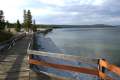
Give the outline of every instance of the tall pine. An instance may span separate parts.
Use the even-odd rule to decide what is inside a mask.
[[[24,11],[24,17],[23,15],[24,19],[23,24],[25,30],[27,31],[26,22],[27,24],[26,20],[27,22],[26,18],[26,14],[27,16],[26,11],[25,9]]]
[[[35,21],[34,19],[32,28],[33,32],[37,31],[37,27]]]
[[[17,20],[16,27],[16,31],[19,32],[20,32],[21,28],[21,24],[20,24],[19,20]]]
[[[3,10],[0,10],[0,30],[4,30],[5,26],[4,14]]]
[[[24,10],[24,27],[27,32],[29,32],[30,29],[32,29],[32,18],[31,11],[29,9],[26,13],[26,10]]]

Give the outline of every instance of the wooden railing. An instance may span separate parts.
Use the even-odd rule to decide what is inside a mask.
[[[106,74],[105,73],[106,68],[108,71],[109,69],[109,71],[114,73],[120,77],[120,67],[117,66],[109,63],[107,60],[101,59],[100,59],[98,64],[99,70],[103,72],[105,75],[101,75],[103,74],[99,73],[100,76],[99,77],[103,79],[108,75]],[[115,80],[113,79],[111,78],[111,80]]]
[[[4,41],[5,42],[0,43],[0,52],[1,52],[9,48],[15,44],[17,40],[21,39],[21,38],[25,37],[26,33],[21,33],[21,34],[14,36],[8,40]]]
[[[71,71],[80,73],[89,74],[97,76],[102,80],[113,80],[115,79],[109,76],[105,73],[105,69],[109,70],[109,71],[113,72],[119,76],[120,76],[120,68],[116,66],[111,64],[105,60],[101,59],[92,59],[80,57],[71,55],[66,55],[58,53],[51,53],[40,51],[28,50],[29,58],[29,63],[30,65],[34,65],[43,66],[50,67],[63,70]],[[91,69],[92,68],[78,67],[69,65],[61,64],[54,63],[47,61],[34,59],[33,57],[34,55],[46,57],[56,58],[57,59],[61,59],[65,60],[72,61],[82,62],[88,64],[93,64],[97,65],[98,68],[94,69],[93,68]]]

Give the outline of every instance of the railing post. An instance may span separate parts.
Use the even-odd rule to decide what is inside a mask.
[[[30,60],[31,58],[32,60],[33,55],[31,54],[29,54],[29,62]],[[31,64],[29,64],[29,67],[32,68],[34,66]]]
[[[106,60],[104,59],[98,59],[98,70],[102,72],[103,73],[105,73],[105,68],[100,65],[100,61],[102,60]],[[99,79],[97,80],[106,80],[102,78],[101,78],[100,74],[99,77]]]

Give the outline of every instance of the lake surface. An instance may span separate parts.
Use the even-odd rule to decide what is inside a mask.
[[[120,28],[63,28],[61,29],[54,29],[53,31],[46,35],[47,38],[51,38],[52,40],[59,49],[65,54],[75,55],[80,56],[92,58],[103,58],[108,60],[109,62],[120,66]]]
[[[37,51],[38,50],[40,50],[50,52],[49,54],[51,54],[51,52],[55,53],[59,52],[64,54],[75,55],[83,57],[92,58],[102,58],[106,59],[111,63],[120,66],[120,28],[58,28],[60,29],[55,29],[51,32],[44,36],[43,34],[39,33],[36,35],[38,47]],[[41,71],[49,73],[52,73],[61,76],[73,78],[75,80],[97,80],[99,79],[95,76],[79,73],[64,71],[57,69],[45,67],[37,66],[35,66],[36,71]],[[38,59],[45,61],[60,64],[66,64],[74,66],[78,66],[91,67],[96,67],[97,69],[97,66],[89,65],[79,62],[75,61],[71,62],[54,58],[38,56],[34,56],[34,58],[40,60]],[[110,73],[109,75],[114,76],[112,77],[116,80],[119,80],[120,78],[120,77],[119,77],[115,75]]]

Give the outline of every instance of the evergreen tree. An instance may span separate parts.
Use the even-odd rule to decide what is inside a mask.
[[[19,32],[20,32],[21,28],[21,24],[20,24],[19,20],[17,20],[16,27],[16,31]]]
[[[26,17],[27,13],[26,15],[26,10],[24,10],[24,14],[23,18],[24,16],[23,26],[26,31],[28,31],[28,29],[26,25],[27,23],[27,18]]]
[[[3,10],[0,10],[0,30],[4,30],[5,26],[5,23]]]
[[[6,21],[6,28],[9,28],[10,25],[8,21]]]
[[[28,28],[32,29],[32,18],[30,10],[28,10],[27,15],[27,20]]]
[[[3,20],[1,21],[0,22],[0,30],[4,30],[5,26],[5,21]]]
[[[32,28],[33,32],[37,31],[37,27],[34,19],[33,23],[33,27]]]
[[[29,9],[27,13],[25,9],[24,11],[24,26],[27,32],[28,31],[30,30],[28,29],[32,29],[32,16],[30,11]]]

